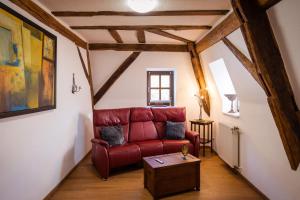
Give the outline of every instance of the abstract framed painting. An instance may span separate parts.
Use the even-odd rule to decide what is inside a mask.
[[[55,36],[16,12],[1,3],[0,4],[0,118],[8,117],[42,111],[56,108],[56,46],[57,40]]]

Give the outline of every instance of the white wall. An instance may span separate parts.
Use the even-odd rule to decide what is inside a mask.
[[[230,127],[235,126],[239,126],[241,133],[241,173],[269,198],[273,200],[295,200],[300,199],[300,168],[296,171],[291,170],[288,160],[266,99],[266,96],[261,88],[222,42],[220,42],[203,52],[201,55],[205,70],[211,83],[212,106],[212,118],[216,120],[217,150],[220,143],[218,139],[219,132],[218,123],[222,122]],[[300,70],[299,66],[300,60],[299,54],[300,50],[300,43],[298,38],[300,34],[299,13],[300,2],[296,0],[287,0],[281,2],[270,10],[269,14],[285,63],[297,100],[298,105],[300,105],[300,81]],[[213,80],[209,72],[208,64],[220,58],[223,58],[228,69],[238,95],[240,99],[240,118],[235,118],[222,114],[222,107],[221,99],[213,83]],[[248,55],[247,48],[239,29],[229,36],[230,41],[234,43],[243,52]]]
[[[199,107],[197,103],[197,99],[193,95],[197,93],[198,88],[190,59],[190,55],[186,53],[148,52],[142,52],[140,55],[112,86],[102,98],[95,106],[96,109],[105,108],[118,108],[122,107],[147,106],[147,79],[146,68],[172,68],[176,69],[175,76],[175,83],[176,93],[175,106],[185,106],[187,110],[187,118],[191,119],[199,117]],[[102,51],[91,51],[91,62],[95,94],[110,76],[131,53],[132,52]]]
[[[7,0],[1,0],[1,2],[7,5],[57,36],[57,108],[53,110],[3,119],[0,119],[0,199],[7,200],[39,200],[44,198],[62,179],[79,160],[84,157],[91,147],[90,140],[92,136],[90,116],[91,110],[91,105],[89,91],[89,87],[84,75],[75,44],[51,29],[42,24]],[[72,73],[76,74],[77,85],[81,85],[82,89],[78,94],[74,95],[71,93],[72,77]]]

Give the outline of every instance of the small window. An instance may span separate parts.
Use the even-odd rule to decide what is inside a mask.
[[[240,106],[237,94],[236,93],[233,83],[228,72],[227,68],[223,59],[219,59],[209,64],[209,66],[216,84],[217,88],[222,99],[222,109],[223,113],[229,115],[237,117],[239,117]]]
[[[150,106],[173,106],[174,104],[174,72],[172,71],[148,71],[147,74],[147,105]]]

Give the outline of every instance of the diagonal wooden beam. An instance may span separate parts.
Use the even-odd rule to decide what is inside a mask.
[[[282,0],[256,0],[259,6],[264,9],[266,10],[273,6]]]
[[[82,17],[103,16],[198,16],[219,15],[223,15],[227,14],[230,10],[173,10],[171,11],[153,11],[145,13],[131,12],[126,12],[128,11],[123,12],[119,11],[53,11],[52,14],[56,16],[63,17]]]
[[[88,49],[86,49],[87,57],[87,68],[85,63],[84,61],[80,50],[78,46],[77,45],[77,50],[79,55],[82,67],[84,71],[85,76],[89,84],[91,99],[91,104],[93,109],[94,103],[93,98],[94,92],[93,92],[92,75],[90,61],[89,53]]]
[[[151,29],[168,30],[207,30],[211,29],[211,26],[207,25],[121,25],[117,26],[70,26],[71,29],[82,30],[108,30],[106,29],[115,30],[147,30]]]
[[[117,43],[123,43],[123,41],[120,35],[117,31],[118,30],[108,29],[108,31],[113,38]]]
[[[239,19],[242,23],[241,29],[252,59],[258,68],[258,72],[266,85],[268,92],[268,102],[276,124],[292,169],[296,170],[300,163],[300,128],[299,111],[294,96],[285,68],[283,60],[270,23],[266,11],[259,6],[252,0],[232,0],[232,4],[234,11],[239,17]]]
[[[150,30],[146,30],[151,33],[152,33],[165,37],[177,40],[183,42],[187,43],[189,42],[193,42],[189,40],[175,35],[158,29],[148,29]]]
[[[30,14],[41,22],[48,26],[49,27],[55,30],[72,41],[77,45],[83,48],[86,48],[87,44],[87,43],[70,30],[68,29],[58,21],[50,14],[37,5],[37,4],[30,0],[11,0],[9,1],[15,4]]]
[[[199,93],[200,97],[203,97],[203,106],[204,110],[209,117],[210,115],[210,99],[209,94],[206,88],[207,88],[202,66],[200,61],[199,54],[196,52],[195,43],[191,42],[189,43],[188,44],[188,48],[190,53],[191,59],[192,64],[194,72],[199,88]]]
[[[264,90],[266,90],[265,85],[264,86],[257,72],[256,66],[235,46],[232,42],[225,37],[222,40],[224,43],[235,56],[241,63],[252,76]]]
[[[136,32],[137,38],[139,43],[146,43],[145,31],[143,30],[137,30]]]
[[[196,44],[196,49],[198,53],[199,53],[205,50],[211,46],[215,44],[231,33],[237,29],[241,26],[241,23],[238,18],[236,14],[233,12],[225,19],[219,24],[215,27],[206,35]]]
[[[136,59],[140,54],[140,52],[133,52],[119,67],[111,76],[98,91],[95,95],[94,98],[94,103],[97,103],[103,96],[108,90],[122,74]]]
[[[187,45],[159,44],[117,44],[97,43],[92,43],[90,44],[89,45],[89,49],[92,50],[107,50],[126,51],[152,51],[171,52],[188,52]]]
[[[83,70],[84,70],[84,73],[87,80],[89,81],[89,74],[88,74],[86,66],[83,59],[82,55],[78,46],[77,45],[77,50],[79,55]]]

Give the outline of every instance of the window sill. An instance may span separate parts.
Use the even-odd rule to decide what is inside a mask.
[[[223,114],[234,118],[239,118],[240,117],[240,113],[239,112],[235,113],[229,113],[223,112]]]

